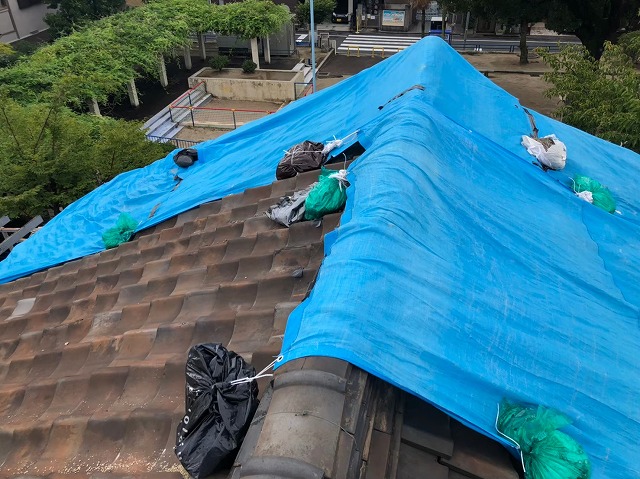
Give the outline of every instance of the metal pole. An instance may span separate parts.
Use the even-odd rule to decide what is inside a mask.
[[[315,33],[314,10],[314,0],[310,0],[310,7],[311,39],[311,43],[312,77],[313,93],[317,92],[316,91],[316,69],[315,46]]]
[[[470,12],[468,11],[466,15],[465,29],[464,32],[464,43],[463,50],[467,51],[466,50],[466,46],[468,31],[470,19]]]

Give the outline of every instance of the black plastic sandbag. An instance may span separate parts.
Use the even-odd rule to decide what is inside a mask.
[[[202,478],[211,474],[232,455],[236,452],[245,436],[258,405],[258,388],[255,381],[234,385],[229,384],[233,380],[255,376],[255,369],[240,356],[217,343],[195,345],[189,350],[186,368],[186,396],[185,416],[178,426],[175,452],[183,467],[196,479]]]
[[[174,162],[179,166],[185,168],[191,166],[194,162],[198,160],[198,151],[192,148],[186,148],[188,149],[183,149],[178,152],[174,155]]]
[[[302,172],[319,169],[325,160],[325,156],[322,152],[324,145],[323,143],[309,141],[307,140],[290,148],[286,153],[284,157],[277,166],[276,177],[279,180],[293,177]]]
[[[302,221],[304,219],[305,211],[305,203],[310,191],[317,184],[315,183],[302,190],[296,191],[293,195],[283,197],[278,204],[272,206],[267,210],[266,214],[269,218],[278,223],[287,227],[296,222]]]

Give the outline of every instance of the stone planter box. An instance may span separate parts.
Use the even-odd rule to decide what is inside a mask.
[[[252,101],[268,101],[273,102],[292,101],[296,99],[295,82],[304,82],[304,75],[302,71],[277,70],[257,70],[251,74],[244,73],[242,69],[230,68],[219,72],[207,67],[189,77],[189,86],[193,87],[199,83],[204,81],[207,93],[219,98]]]

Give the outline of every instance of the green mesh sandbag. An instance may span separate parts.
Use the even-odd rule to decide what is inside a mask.
[[[525,471],[525,479],[589,479],[591,471],[590,464],[588,457],[582,448],[573,438],[557,429],[564,427],[571,423],[565,416],[555,410],[543,407],[517,404],[505,400],[501,404],[497,424],[498,431],[518,443],[523,455]]]
[[[338,211],[345,205],[347,197],[346,190],[348,184],[346,180],[346,170],[335,171],[323,168],[317,184],[309,193],[305,202],[305,213],[304,218],[307,220],[313,220],[321,218],[325,215]]]
[[[573,180],[573,189],[579,196],[596,206],[610,213],[614,213],[616,210],[616,202],[609,190],[597,181],[588,177],[580,175],[576,175]],[[587,193],[587,196],[582,196]]]
[[[129,240],[133,234],[139,223],[130,215],[126,213],[121,213],[117,221],[116,226],[105,231],[102,236],[103,241],[107,249],[113,248]]]

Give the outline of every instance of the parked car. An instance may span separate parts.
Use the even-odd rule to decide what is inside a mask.
[[[350,16],[349,13],[339,12],[334,11],[333,13],[332,11],[332,23],[344,23],[348,24],[350,20]]]

